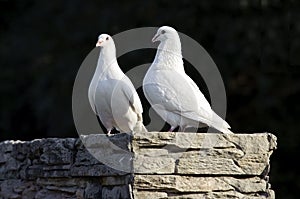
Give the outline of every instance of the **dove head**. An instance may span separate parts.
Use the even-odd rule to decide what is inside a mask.
[[[152,40],[152,42],[154,42],[158,41],[163,42],[167,40],[168,39],[178,39],[179,37],[177,32],[174,28],[167,26],[163,26],[161,27],[160,27],[155,35]]]
[[[100,36],[99,34],[98,40],[96,44],[96,47],[100,47],[102,48],[108,46],[114,46],[114,42],[111,36],[107,34],[101,34]]]

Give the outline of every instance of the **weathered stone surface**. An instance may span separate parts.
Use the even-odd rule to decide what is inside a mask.
[[[46,143],[45,141],[40,149],[42,150],[42,153],[40,157],[40,161],[48,165],[72,164],[73,158],[75,139],[70,138],[66,139],[57,139],[53,138],[55,139],[48,139]]]
[[[104,186],[109,186],[122,185],[131,184],[133,180],[133,176],[131,175],[128,175],[124,176],[115,176],[103,177],[101,180],[101,184]]]
[[[123,175],[128,174],[125,172],[116,170],[105,165],[99,164],[95,165],[94,165],[74,167],[71,168],[69,176],[78,177],[82,177],[86,176],[86,177],[90,176],[93,177],[99,176],[97,177],[106,176],[110,176]]]
[[[102,193],[102,198],[111,199],[118,198],[123,199],[128,199],[132,198],[131,194],[132,195],[130,186],[113,186],[109,187],[104,187]]]
[[[226,134],[204,133],[190,133],[186,132],[182,133],[170,132],[153,132],[149,133],[138,133],[134,135],[133,142],[133,147],[139,148],[152,147],[156,147],[160,146],[163,147],[167,145],[173,145],[183,149],[192,149],[215,148],[223,149],[228,148],[236,148],[249,153],[258,153],[267,152],[271,151],[276,148],[276,137],[269,133],[242,134]]]
[[[269,133],[251,134],[236,134],[232,135],[172,132],[148,132],[131,135],[125,134],[120,134],[109,137],[102,135],[90,135],[82,136],[82,140],[73,138],[61,139],[54,138],[46,139],[39,139],[27,142],[19,141],[6,141],[0,143],[0,199],[13,198],[38,198],[42,199],[63,198],[91,199],[96,198],[133,198],[165,198],[171,198],[175,199],[184,198],[206,199],[223,198],[244,198],[248,199],[275,198],[275,194],[270,188],[268,173],[270,168],[269,159],[276,146],[276,137]]]
[[[178,192],[201,192],[224,191],[237,191],[243,193],[265,192],[267,188],[267,182],[259,177],[252,177],[243,179],[239,179],[232,177],[198,177],[190,176],[168,175],[135,175],[134,187],[137,189],[150,190],[154,189],[157,190],[168,190]]]
[[[151,198],[210,198],[275,198],[274,193],[270,188],[268,183],[269,159],[274,149],[276,149],[276,137],[269,133],[249,134],[232,134],[234,135],[187,133],[152,132],[134,134],[132,146],[134,154],[135,152],[134,166],[135,180],[134,178],[135,196],[138,198],[143,198],[147,195]],[[154,193],[153,197],[148,193]]]
[[[168,194],[164,192],[148,191],[134,191],[134,198],[143,199],[143,198],[152,199],[167,198],[168,196]]]
[[[156,157],[149,157],[141,155],[136,154],[134,161],[134,173],[146,173],[159,174],[174,173],[175,169],[175,159],[174,159],[171,157],[166,157],[162,158]]]
[[[133,138],[133,149],[136,154],[134,164],[135,173],[142,173],[146,174],[157,173],[172,174],[170,173],[187,174],[202,174],[225,175],[261,175],[269,165],[269,158],[276,146],[276,137],[269,133],[251,134],[235,134],[231,135],[225,134],[175,133],[168,133],[162,132],[160,133],[153,132],[149,133],[136,134]]]
[[[125,133],[121,133],[123,134],[119,134],[112,136],[108,137],[108,136],[101,134],[100,135],[96,134],[91,135],[87,136],[81,136],[82,142],[87,150],[100,162],[111,167],[121,171],[130,172],[132,171],[132,166],[133,154],[131,151],[131,136]]]
[[[264,199],[268,198],[271,199],[275,199],[275,197],[274,193],[271,189],[270,192],[266,194],[259,194],[255,193],[245,194],[235,191],[215,192],[198,193],[194,194],[189,194],[191,193],[185,194],[179,194],[162,192],[146,191],[138,191],[134,192],[134,194],[135,198],[148,199],[200,199],[228,199],[226,198],[235,199]]]
[[[116,134],[112,136],[108,136],[104,134],[100,134],[82,135],[80,137],[81,139],[86,148],[96,148],[109,149],[113,149],[117,150],[122,149],[126,151],[129,151],[131,147],[131,135],[124,133],[119,133],[121,134]]]
[[[17,141],[6,141],[0,143],[0,199],[13,198],[39,198],[43,199],[62,198],[80,198],[84,199],[88,198],[92,199],[97,198],[102,198],[103,193],[121,193],[119,197],[125,198],[123,194],[128,194],[129,187],[132,179],[132,174],[117,170],[105,165],[89,153],[83,144],[79,139],[71,138],[64,139],[50,138],[48,139],[39,139],[27,142]],[[115,143],[113,147],[107,149],[108,145],[110,141],[106,139],[101,141],[103,137],[99,136],[94,136],[85,143],[96,153],[98,151],[106,151],[101,154],[110,158],[116,155],[120,159],[120,154],[114,152],[125,151],[129,152],[130,140],[128,135],[121,134],[109,139]],[[106,145],[96,145],[97,142],[102,143],[108,142]],[[113,192],[106,190],[111,190],[110,187],[116,187]],[[119,164],[125,164],[120,160]],[[112,152],[107,155],[107,151]],[[127,166],[131,166],[127,161]]]
[[[78,141],[77,148],[78,150],[76,154],[73,166],[85,166],[99,164],[99,160],[96,159],[92,154],[88,153],[87,154],[87,150],[84,145],[83,145],[81,141]]]
[[[177,173],[184,174],[201,174],[232,175],[261,175],[265,169],[269,164],[269,154],[265,153],[259,154],[243,154],[243,156],[235,156],[233,151],[231,156],[223,153],[228,153],[224,150],[214,149],[212,150],[208,150],[202,154],[202,151],[185,152],[178,160]]]

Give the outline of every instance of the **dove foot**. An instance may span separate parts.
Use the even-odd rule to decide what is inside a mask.
[[[168,131],[169,132],[173,132],[176,127],[172,126],[171,127]]]
[[[111,130],[112,129],[108,130],[107,134],[105,135],[110,136],[111,136]]]
[[[178,131],[179,132],[185,132],[185,131],[187,127],[185,125],[184,127],[180,127]]]

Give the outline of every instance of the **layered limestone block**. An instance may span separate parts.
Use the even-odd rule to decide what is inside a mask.
[[[138,198],[145,198],[148,194],[148,198],[254,198],[275,198],[274,193],[270,188],[268,175],[270,167],[270,157],[277,144],[275,136],[269,133],[245,134],[209,134],[197,133],[154,132],[150,133],[135,134],[133,138],[132,145],[135,157],[133,164],[135,176],[134,181],[134,186],[135,190],[134,195]],[[148,193],[153,192],[153,195]]]
[[[235,134],[231,135],[225,134],[211,134],[162,132],[160,133],[152,133],[136,135],[133,140],[133,148],[135,153],[136,159],[134,166],[136,173],[148,173],[149,169],[153,173],[169,174],[173,173],[182,174],[191,174],[232,175],[262,175],[269,166],[269,158],[276,146],[276,139],[274,135],[268,133],[252,134]]]
[[[125,134],[119,134],[108,137],[101,134],[85,135],[77,139],[73,138],[59,139],[55,138],[41,139],[26,142],[20,141],[6,141],[0,143],[0,198],[110,198],[177,198],[193,198],[197,199],[218,198],[276,198],[270,186],[268,174],[270,169],[270,157],[276,146],[276,137],[270,133],[236,134],[231,135],[208,133],[154,132],[138,133],[133,135]]]

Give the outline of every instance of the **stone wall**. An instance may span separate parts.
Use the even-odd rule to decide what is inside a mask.
[[[270,188],[268,173],[270,168],[269,159],[276,146],[276,137],[269,133],[253,134],[236,134],[232,135],[192,133],[149,132],[144,134],[136,134],[132,136],[125,134],[120,134],[109,137],[102,135],[92,135],[84,136],[80,139],[71,138],[63,139],[52,138],[29,141],[7,141],[0,143],[0,198],[41,198],[45,199],[62,198],[177,198],[275,198],[274,193]]]
[[[235,134],[231,135],[225,134],[178,133],[162,132],[136,135],[133,140],[133,151],[135,152],[134,171],[135,175],[133,184],[134,186],[134,195],[138,198],[191,198],[195,199],[236,198],[275,198],[274,193],[270,188],[268,175],[270,167],[269,160],[271,154],[276,147],[276,137],[269,133],[255,134]]]
[[[130,186],[132,178],[131,174],[116,170],[106,166],[93,157],[86,149],[80,139],[70,138],[65,139],[49,138],[47,139],[40,139],[27,142],[13,141],[5,141],[0,144],[0,198],[23,198],[30,199],[34,198],[49,199],[72,198],[87,198],[91,199],[100,198],[128,198],[130,194]],[[106,136],[98,136],[100,142],[103,148],[98,149],[109,151],[115,146],[113,143],[118,144],[121,148],[129,150],[130,142],[129,136],[125,134],[122,134],[112,137],[108,140]]]

